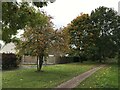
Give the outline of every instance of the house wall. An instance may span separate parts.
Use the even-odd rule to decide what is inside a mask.
[[[55,64],[56,62],[55,63],[56,58],[53,56],[49,56],[47,59],[47,64]]]
[[[16,53],[15,46],[15,44],[11,42],[11,43],[6,44],[4,47],[3,46],[1,50],[0,48],[0,53]]]
[[[22,64],[36,64],[37,62],[37,57],[27,56],[23,56],[22,60]],[[55,64],[56,62],[56,57],[52,56],[49,56],[47,59],[47,63],[45,64]],[[44,61],[43,63],[45,63]]]
[[[37,62],[37,57],[27,56],[23,56],[22,60],[22,64],[36,64]]]

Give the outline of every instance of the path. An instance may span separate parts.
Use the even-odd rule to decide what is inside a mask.
[[[55,90],[59,89],[60,88],[75,88],[77,86],[84,80],[94,73],[101,68],[102,68],[106,65],[101,65],[99,66],[94,68],[86,72],[75,77],[71,79],[66,82],[63,83],[55,88]]]

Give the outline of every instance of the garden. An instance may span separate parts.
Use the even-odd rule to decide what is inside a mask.
[[[43,72],[35,72],[35,70],[37,68],[33,68],[19,69],[8,71],[3,71],[2,75],[2,87],[5,88],[52,88],[56,87],[60,84],[74,77],[91,69],[97,65],[100,65],[97,63],[90,63],[86,62],[83,64],[79,63],[61,64],[49,66],[43,66]],[[116,63],[111,63],[113,64],[109,64],[103,68],[96,72],[77,86],[76,88],[118,88],[118,67]]]
[[[69,82],[66,85],[72,82],[69,81],[75,79],[78,75],[80,78],[74,82],[75,86],[72,87],[72,89],[96,88],[103,89],[111,88],[116,90],[120,88],[119,83],[119,66],[118,66],[120,58],[120,17],[117,11],[109,7],[101,6],[91,11],[90,14],[82,13],[76,17],[70,22],[66,26],[55,29],[52,21],[53,17],[40,9],[46,6],[46,7],[55,0],[51,0],[43,2],[42,1],[29,3],[31,2],[18,2],[17,1],[13,2],[2,2],[2,21],[0,22],[2,25],[2,32],[0,32],[0,35],[2,35],[2,40],[5,46],[6,45],[12,42],[15,46],[15,53],[1,53],[2,59],[2,77],[1,75],[2,81],[2,88],[5,89],[16,88],[14,89],[23,88],[35,88],[37,89],[42,88],[46,88],[50,89],[56,88],[62,84],[65,84],[65,82]],[[36,63],[32,64],[25,64],[23,57],[25,56],[36,57]],[[60,58],[55,58],[61,62],[52,64],[46,63],[50,55]],[[18,32],[24,32],[18,37],[16,36],[20,33]],[[0,48],[2,49],[5,47],[0,44]]]

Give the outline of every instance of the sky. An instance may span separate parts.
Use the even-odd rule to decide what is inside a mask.
[[[47,14],[52,16],[53,17],[52,22],[53,22],[55,26],[54,26],[56,29],[64,26],[67,26],[68,22],[69,23],[79,15],[81,14],[79,13],[84,13],[88,14],[86,13],[90,14],[93,9],[94,11],[94,9],[99,7],[100,6],[105,6],[111,8],[112,8],[117,11],[118,11],[118,3],[120,0],[57,0],[53,3],[49,3],[46,7],[41,8],[41,10],[43,10],[47,12]],[[20,32],[17,36],[19,37],[23,32]],[[2,43],[3,45],[3,43],[1,40],[0,43]]]
[[[50,14],[53,18],[52,20],[55,25],[56,28],[59,28],[65,26],[69,23],[79,15],[81,14],[79,13],[86,13],[90,14],[90,12],[96,8],[98,8],[100,6],[105,6],[111,8],[112,8],[117,11],[118,11],[118,3],[120,0],[57,0],[53,3],[49,3],[47,7],[43,7],[42,10],[46,11],[49,16]]]

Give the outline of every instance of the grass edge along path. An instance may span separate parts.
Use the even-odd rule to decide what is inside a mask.
[[[76,88],[114,88],[112,89],[116,88],[120,88],[120,86],[117,84],[119,84],[118,81],[118,65],[116,64],[117,65],[112,64],[114,65],[107,65],[103,68],[99,70],[85,80],[79,84]]]
[[[101,66],[97,66],[90,70],[85,72],[86,73],[83,73],[71,79],[66,82],[65,82],[55,88],[72,88],[73,88],[79,85],[79,83],[86,79],[87,78],[98,70],[104,67],[106,65],[99,65]],[[56,90],[58,89],[54,89]]]
[[[44,72],[35,72],[36,70],[35,68],[25,69],[19,70],[5,71],[1,74],[3,75],[2,80],[2,87],[5,88],[53,88],[66,81],[78,75],[87,71],[96,66],[95,64],[85,64],[75,63],[73,64],[61,64],[50,66],[43,67]]]

